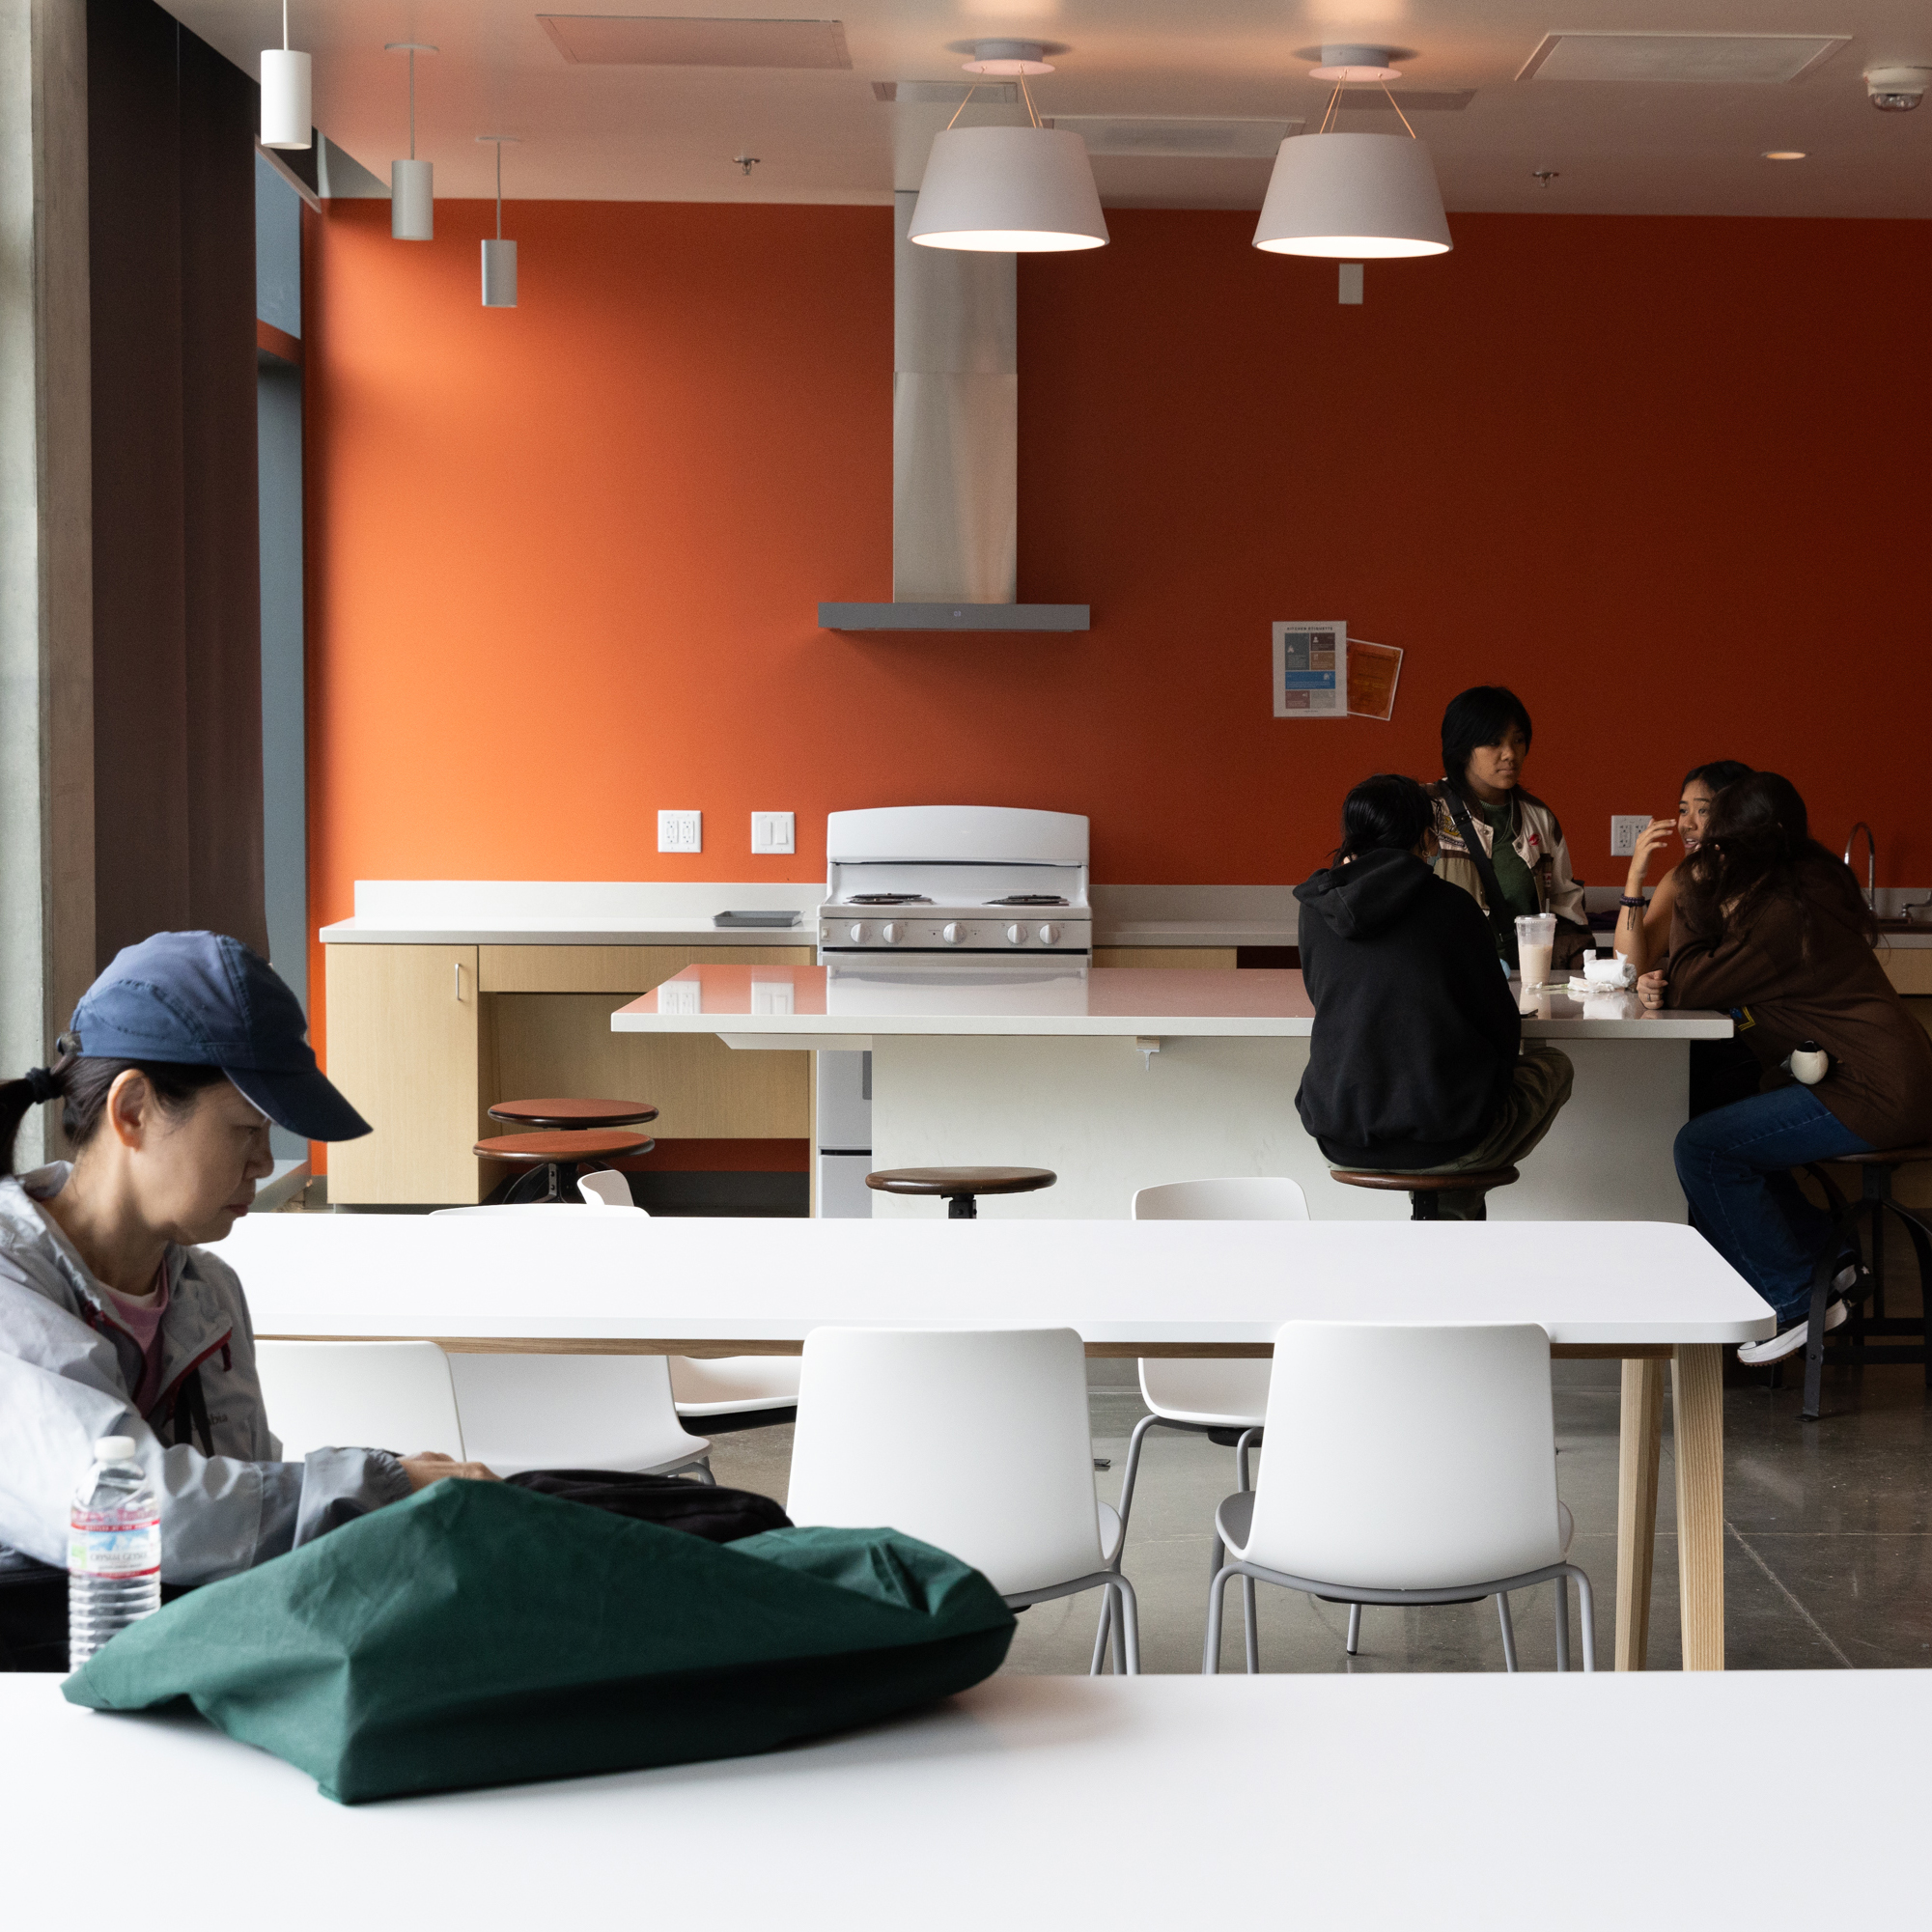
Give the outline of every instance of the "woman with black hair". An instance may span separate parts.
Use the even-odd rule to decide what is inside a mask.
[[[1470,895],[1488,918],[1496,953],[1513,966],[1517,963],[1515,918],[1552,912],[1558,919],[1552,969],[1573,966],[1592,941],[1582,884],[1574,879],[1563,831],[1552,809],[1521,787],[1533,731],[1529,714],[1518,697],[1504,686],[1475,686],[1459,693],[1446,707],[1442,725],[1442,780],[1429,788],[1435,805],[1434,829],[1440,850],[1435,864],[1439,875]]]
[[[163,1586],[192,1586],[238,1573],[446,1475],[488,1475],[481,1466],[359,1447],[322,1448],[288,1463],[265,1411],[246,1300],[235,1272],[204,1246],[226,1237],[271,1168],[270,1122],[314,1140],[350,1139],[371,1130],[316,1066],[298,1002],[266,964],[233,938],[188,933],[157,935],[122,952],[81,999],[55,1064],[0,1084],[0,1668],[65,1668],[68,1503],[101,1437],[130,1437],[159,1501]],[[30,1108],[59,1101],[73,1160],[14,1174],[14,1140]]]
[[[1701,843],[1684,863],[1667,961],[1638,982],[1644,1006],[1727,1009],[1764,1072],[1783,1077],[1772,1089],[1693,1118],[1677,1134],[1674,1161],[1696,1226],[1770,1304],[1778,1318],[1776,1336],[1738,1351],[1747,1362],[1773,1361],[1806,1347],[1811,1280],[1831,1235],[1830,1221],[1799,1191],[1790,1170],[1806,1163],[1912,1144],[1932,1136],[1932,1043],[1894,991],[1874,955],[1874,918],[1846,865],[1810,837],[1805,802],[1789,781],[1771,772],[1739,777],[1716,797]],[[1801,1085],[1785,1070],[1792,1051],[1809,1042],[1825,1050],[1827,1071],[1818,1082]],[[1827,1306],[1828,1329],[1845,1319],[1843,1302]],[[1857,1281],[1854,1266],[1834,1280],[1840,1290]]]
[[[1298,887],[1302,970],[1315,1009],[1308,1066],[1296,1098],[1301,1118],[1331,1165],[1356,1171],[1442,1175],[1512,1164],[1538,1144],[1572,1090],[1568,1057],[1545,1045],[1522,1048],[1520,1017],[1498,964],[1491,930],[1470,895],[1434,874],[1433,801],[1414,778],[1383,773],[1356,786],[1344,802],[1342,842],[1330,865]],[[1485,1210],[1480,1190],[1444,1190],[1437,1199],[1443,1218],[1481,1218]]]
[[[1677,901],[1682,863],[1667,870],[1646,903],[1642,893],[1649,867],[1659,850],[1674,832],[1682,844],[1687,860],[1702,840],[1716,796],[1737,779],[1753,774],[1751,767],[1737,761],[1720,760],[1694,768],[1683,779],[1675,819],[1655,818],[1639,836],[1631,860],[1615,930],[1615,950],[1625,957],[1639,976],[1667,952],[1672,919]]]

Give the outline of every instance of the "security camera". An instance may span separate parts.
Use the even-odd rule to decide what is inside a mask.
[[[1875,109],[1886,112],[1907,112],[1918,106],[1932,78],[1932,69],[1913,66],[1889,66],[1870,69],[1864,74],[1868,97]]]

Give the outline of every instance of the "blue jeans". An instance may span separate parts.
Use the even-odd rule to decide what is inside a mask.
[[[1772,1306],[1782,1326],[1806,1315],[1814,1267],[1831,1232],[1831,1218],[1804,1197],[1789,1169],[1806,1162],[1875,1150],[1839,1123],[1809,1088],[1794,1084],[1718,1108],[1689,1121],[1674,1140],[1675,1168],[1691,1207],[1693,1223]]]

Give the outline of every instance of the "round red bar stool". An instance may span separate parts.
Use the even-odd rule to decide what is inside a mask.
[[[983,1194],[1015,1194],[1048,1188],[1055,1184],[1058,1176],[1051,1170],[1016,1167],[940,1167],[874,1171],[865,1177],[869,1189],[899,1194],[946,1198],[948,1218],[977,1218],[976,1196]]]
[[[1376,1190],[1406,1191],[1411,1195],[1413,1220],[1441,1221],[1439,1195],[1450,1191],[1468,1191],[1479,1193],[1478,1211],[1474,1218],[1486,1219],[1486,1195],[1490,1190],[1514,1184],[1519,1178],[1519,1170],[1514,1165],[1499,1168],[1441,1175],[1426,1175],[1382,1172],[1360,1172],[1331,1169],[1330,1178],[1344,1185]]]
[[[602,1099],[547,1098],[502,1102],[488,1109],[491,1118],[541,1130],[477,1141],[473,1151],[481,1158],[505,1162],[527,1169],[499,1191],[502,1203],[581,1201],[575,1179],[580,1170],[606,1168],[613,1160],[649,1152],[655,1145],[654,1138],[626,1129],[657,1118],[659,1109],[647,1103]]]

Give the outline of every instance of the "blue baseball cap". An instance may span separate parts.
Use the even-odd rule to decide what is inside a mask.
[[[293,993],[266,962],[234,938],[202,931],[158,934],[123,949],[79,1000],[66,1046],[82,1056],[219,1067],[236,1087],[274,1124],[311,1141],[338,1141],[359,1137],[373,1131],[319,1069],[306,1036],[306,1020]]]

